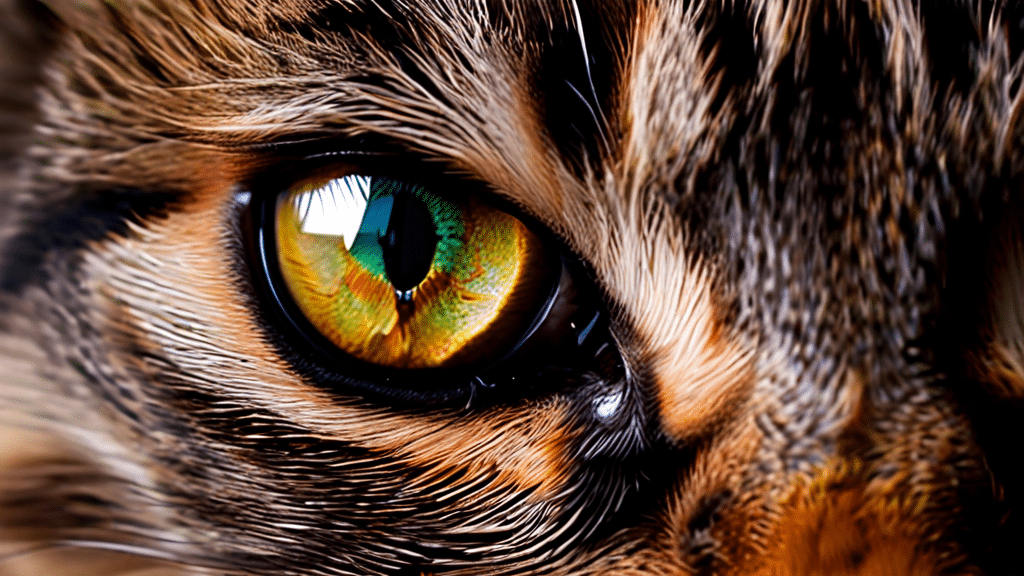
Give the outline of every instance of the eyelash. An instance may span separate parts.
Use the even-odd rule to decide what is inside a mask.
[[[607,329],[607,315],[582,263],[572,255],[556,237],[513,210],[506,210],[527,224],[557,256],[561,271],[554,290],[545,302],[542,310],[510,351],[494,354],[499,358],[485,365],[447,368],[400,369],[368,364],[343,352],[311,325],[290,295],[283,282],[274,247],[274,217],[277,200],[296,181],[309,173],[331,168],[322,155],[277,168],[263,185],[251,183],[243,210],[239,213],[242,235],[242,261],[246,263],[248,282],[255,290],[256,315],[270,343],[305,381],[345,397],[357,396],[392,405],[414,407],[463,405],[470,407],[501,402],[513,402],[571,384],[565,376],[591,371],[604,371],[621,364]],[[344,154],[351,173],[383,174],[377,158]],[[426,178],[431,182],[442,182],[467,194],[474,192],[474,184],[452,178]],[[508,207],[499,201],[493,201],[485,191],[474,194],[493,206]],[[325,157],[336,164],[338,156]]]

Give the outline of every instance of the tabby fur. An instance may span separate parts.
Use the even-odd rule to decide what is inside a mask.
[[[10,0],[3,5],[0,209],[0,414],[9,440],[0,458],[0,527],[3,574],[112,573],[307,575],[376,574],[525,574],[907,575],[1024,573],[1020,553],[1023,467],[1018,452],[1024,391],[1024,117],[1024,5],[976,0],[125,0]],[[321,386],[281,353],[261,315],[243,240],[247,187],[290,147],[327,150],[336,142],[373,142],[478,184],[548,229],[584,264],[610,315],[609,330],[622,360],[618,372],[572,374],[550,392],[464,406],[400,406]]]

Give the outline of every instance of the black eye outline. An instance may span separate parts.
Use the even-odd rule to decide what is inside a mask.
[[[399,369],[372,364],[352,357],[333,344],[310,323],[290,295],[277,263],[275,219],[278,198],[315,171],[342,165],[350,168],[347,173],[395,177],[385,167],[401,159],[391,154],[325,153],[279,163],[243,187],[249,204],[243,209],[242,226],[250,279],[255,289],[261,323],[278,352],[306,381],[344,396],[360,396],[387,403],[420,407],[510,401],[550,391],[552,386],[565,385],[565,375],[579,372],[601,355],[606,363],[611,341],[607,331],[607,314],[582,262],[574,257],[563,242],[512,205],[495,197],[480,185],[459,177],[443,175],[413,163],[403,165],[401,181],[420,183],[432,190],[458,188],[457,194],[476,194],[490,205],[520,219],[555,254],[561,270],[540,310],[511,350],[496,353],[490,363],[448,368]]]

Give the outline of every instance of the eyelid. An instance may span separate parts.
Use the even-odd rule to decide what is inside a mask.
[[[307,155],[303,157],[303,161],[318,161],[326,159],[339,158],[355,158],[359,159],[372,158],[380,158],[397,156],[397,154],[391,153],[360,150],[336,150]]]

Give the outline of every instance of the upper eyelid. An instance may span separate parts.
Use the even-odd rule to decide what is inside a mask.
[[[355,159],[368,158],[381,158],[398,155],[392,153],[368,151],[344,150],[334,150],[307,155],[302,158],[303,161],[314,161],[323,159],[338,158],[343,158],[350,157]]]

